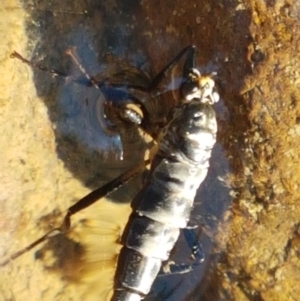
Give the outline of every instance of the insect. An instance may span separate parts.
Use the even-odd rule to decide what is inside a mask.
[[[132,94],[128,93],[128,98],[118,106],[110,108],[121,120],[135,124],[154,136],[157,146],[157,151],[153,158],[140,163],[105,185],[87,195],[69,208],[61,226],[52,230],[25,248],[13,254],[6,260],[2,262],[0,266],[4,266],[47,239],[60,233],[66,233],[71,227],[71,216],[91,205],[144,170],[145,166],[151,163],[150,171],[142,188],[132,202],[132,212],[121,238],[122,247],[118,260],[111,301],[136,301],[141,300],[148,294],[155,279],[161,270],[163,263],[167,261],[180,233],[180,229],[185,229],[186,237],[192,237],[192,232],[186,229],[190,216],[196,191],[205,178],[208,170],[211,152],[216,140],[217,127],[215,113],[212,106],[220,98],[214,88],[213,74],[203,77],[195,67],[195,46],[188,46],[181,51],[155,78],[146,90],[148,92],[153,91],[166,75],[183,56],[187,56],[183,69],[183,79],[179,87],[181,96],[177,105],[173,107],[163,124],[158,124],[154,127],[158,133],[148,127],[147,110],[142,101]],[[189,271],[194,265],[166,265],[169,269],[168,273],[178,272],[183,273]],[[193,250],[193,254],[199,262],[203,260],[199,245],[194,241],[188,238],[188,242]],[[100,84],[82,70],[90,83],[98,89],[106,90],[105,83]],[[127,90],[132,91],[142,88],[131,85],[126,85]],[[18,54],[12,54],[25,62],[30,63]],[[73,55],[74,61],[78,59]],[[118,88],[118,83],[113,85]],[[110,116],[107,112],[104,116]]]

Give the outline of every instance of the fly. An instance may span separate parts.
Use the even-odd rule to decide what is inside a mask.
[[[181,51],[155,78],[147,88],[138,87],[126,84],[129,93],[127,98],[117,106],[111,108],[121,120],[135,124],[146,132],[150,132],[148,122],[148,113],[143,102],[130,92],[138,90],[148,93],[155,90],[163,79],[185,54],[186,59],[183,69],[183,78],[179,88],[180,92],[179,103],[171,109],[168,116],[158,132],[153,135],[157,145],[157,151],[151,160],[147,160],[138,164],[115,179],[85,196],[69,208],[61,226],[52,230],[25,248],[13,254],[6,260],[2,262],[0,266],[4,266],[49,238],[61,233],[65,233],[71,228],[71,216],[91,205],[129,180],[144,170],[146,165],[151,164],[151,168],[142,188],[132,202],[132,211],[120,241],[123,246],[119,255],[114,280],[114,286],[111,301],[138,301],[143,299],[149,292],[155,279],[159,273],[188,272],[193,268],[193,264],[185,265],[168,264],[170,253],[178,239],[181,228],[184,232],[192,249],[192,254],[200,263],[203,259],[199,246],[187,228],[196,192],[207,175],[212,149],[216,141],[217,126],[215,112],[211,106],[218,101],[219,96],[214,87],[213,73],[203,77],[195,67],[195,46],[188,46]],[[84,73],[89,83],[103,92],[107,88],[105,84],[96,82],[94,78],[90,77],[82,67],[74,54],[69,53]],[[32,66],[34,64],[25,59],[16,52],[13,56]],[[56,75],[67,77],[54,70],[49,70]],[[120,84],[113,84],[117,89]]]

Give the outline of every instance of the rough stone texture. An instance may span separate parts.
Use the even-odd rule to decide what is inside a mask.
[[[200,191],[194,217],[196,222],[203,224],[203,242],[206,260],[203,266],[188,275],[162,278],[156,284],[148,300],[273,301],[298,300],[300,271],[299,254],[299,210],[298,202],[299,122],[299,27],[300,1],[177,1],[101,1],[24,1],[22,6],[17,0],[7,0],[2,4],[0,27],[1,41],[0,52],[1,76],[0,121],[2,133],[0,140],[1,211],[0,216],[0,257],[4,258],[28,244],[54,226],[59,224],[67,208],[90,190],[101,185],[141,159],[146,148],[135,130],[125,127],[121,128],[122,145],[116,136],[106,137],[95,118],[93,110],[100,91],[57,78],[52,78],[49,73],[30,68],[21,62],[10,58],[10,53],[15,50],[42,65],[64,71],[76,77],[80,72],[64,51],[76,45],[78,54],[90,74],[110,74],[112,66],[119,67],[125,62],[154,74],[187,44],[195,44],[198,49],[197,64],[202,72],[218,71],[216,80],[222,100],[216,107],[219,121],[218,144],[212,157],[210,175]],[[29,252],[0,269],[0,300],[104,300],[112,285],[113,271],[119,246],[116,242],[130,210],[127,203],[138,188],[138,183],[134,183],[74,217],[72,230],[67,236],[57,237]],[[179,260],[186,261],[189,256],[184,257],[180,251]],[[124,160],[119,159],[123,148]],[[156,112],[159,102],[152,108]]]
[[[244,79],[244,85],[239,92],[241,99],[237,102],[237,98],[229,100],[226,103],[232,116],[229,132],[233,133],[232,137],[225,138],[228,151],[232,153],[233,176],[228,179],[228,183],[232,188],[233,201],[231,211],[219,226],[218,240],[222,246],[223,254],[216,270],[212,273],[210,281],[211,292],[218,286],[217,296],[218,300],[299,300],[299,287],[296,282],[300,275],[299,248],[299,210],[298,201],[299,171],[298,173],[299,155],[298,137],[299,133],[299,21],[300,7],[298,1],[249,1],[248,5],[251,13],[251,21],[249,25],[249,42],[245,54],[252,70]],[[222,238],[225,223],[229,236],[225,243]],[[236,124],[240,124],[242,118],[245,124],[236,130]],[[212,296],[206,300],[213,300]]]

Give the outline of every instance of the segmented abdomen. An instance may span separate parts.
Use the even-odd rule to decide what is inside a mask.
[[[158,153],[154,158],[148,178],[143,188],[133,201],[133,212],[130,217],[122,237],[123,247],[119,256],[115,280],[114,294],[111,301],[138,301],[148,294],[155,279],[161,267],[163,261],[168,260],[170,252],[178,239],[180,228],[185,228],[189,220],[196,192],[206,176],[212,149],[216,140],[216,133],[217,129],[215,115],[212,107],[195,100],[179,108],[174,110],[173,117],[164,130],[158,140]]]

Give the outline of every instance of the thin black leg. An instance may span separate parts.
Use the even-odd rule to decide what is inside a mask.
[[[156,89],[157,87],[161,82],[169,73],[172,69],[180,60],[184,55],[187,55],[187,60],[185,64],[183,76],[186,76],[187,74],[185,71],[187,65],[191,64],[189,57],[192,57],[192,65],[194,68],[195,62],[195,51],[196,49],[194,45],[190,45],[186,47],[181,51],[179,53],[176,57],[163,68],[153,80],[151,84],[149,85],[148,92],[150,92]]]
[[[159,275],[160,276],[172,275],[177,274],[183,274],[187,273],[191,271],[196,267],[200,265],[204,260],[205,259],[204,254],[203,252],[194,228],[184,228],[183,231],[184,236],[188,245],[191,250],[191,256],[193,260],[193,262],[191,263],[187,263],[177,264],[171,261],[168,261],[164,263]]]
[[[184,236],[187,243],[189,247],[192,251],[191,255],[192,257],[195,261],[200,263],[204,261],[205,259],[204,253],[200,244],[194,228],[184,228],[183,231]]]
[[[9,256],[9,258],[1,262],[0,263],[0,267],[6,265],[17,258],[26,253],[32,249],[36,246],[45,241],[49,238],[62,233],[66,233],[70,229],[71,223],[71,216],[93,204],[103,197],[110,193],[130,180],[145,169],[145,166],[151,162],[147,160],[126,171],[118,177],[101,187],[95,190],[87,195],[81,199],[76,203],[69,208],[65,217],[60,227],[54,229],[50,231],[29,245],[22,249],[16,252]]]
[[[189,73],[192,68],[196,68],[196,47],[194,46],[190,46],[190,48],[188,50],[186,57],[186,59],[183,70],[183,76],[184,78],[188,78]]]
[[[156,90],[161,81],[166,77],[175,65],[186,55],[186,60],[184,65],[183,76],[185,79],[188,75],[189,70],[195,66],[195,53],[196,49],[194,45],[189,45],[179,52],[178,55],[163,68],[152,81],[148,87],[136,85],[134,83],[130,84],[118,84],[110,83],[109,79],[101,82],[97,81],[93,76],[90,76],[81,63],[75,48],[69,49],[65,53],[70,56],[84,76],[75,78],[61,71],[43,66],[38,63],[27,60],[18,53],[14,51],[11,55],[11,58],[17,58],[31,67],[51,73],[54,76],[58,76],[64,78],[68,82],[73,82],[87,86],[92,86],[101,91],[105,95],[107,95],[109,89],[115,88],[116,89],[132,90],[133,93],[134,90],[146,93],[150,93]],[[138,126],[148,133],[146,123],[149,123],[149,114],[142,101],[141,101],[131,93],[129,91],[125,100],[124,98],[124,104],[133,103],[142,109],[144,121]],[[129,110],[124,107],[119,106],[115,111]],[[127,121],[134,123],[134,119],[126,118]],[[123,112],[118,114],[122,115],[127,116]]]

